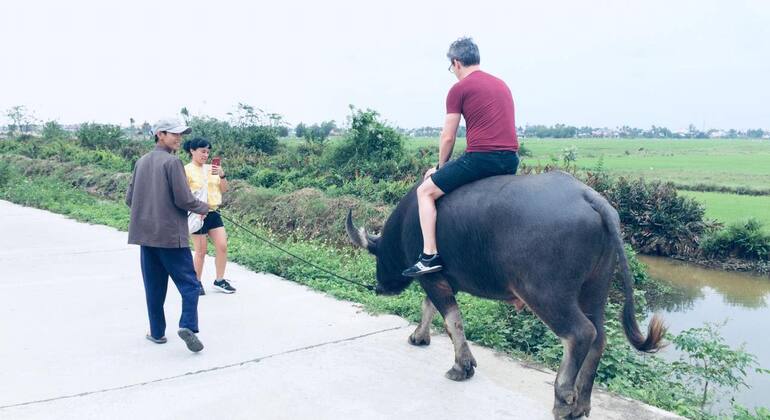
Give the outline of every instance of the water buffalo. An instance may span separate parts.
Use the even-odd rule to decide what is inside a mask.
[[[624,251],[617,212],[602,196],[567,173],[556,171],[533,176],[498,176],[484,179],[462,187],[437,201],[437,233],[438,247],[445,264],[444,270],[418,279],[427,296],[422,305],[422,320],[408,339],[412,345],[428,345],[431,339],[429,328],[436,311],[440,312],[455,349],[455,363],[445,376],[458,381],[473,377],[476,362],[466,341],[460,312],[454,296],[459,290],[483,298],[499,300],[530,309],[563,341],[564,354],[555,382],[555,401],[553,411],[555,418],[575,418],[589,414],[591,393],[597,367],[605,346],[604,317],[609,288],[617,263],[623,283],[625,298],[622,321],[627,338],[637,350],[652,353],[660,348],[665,330],[661,319],[656,316],[650,322],[647,337],[641,334],[635,316],[631,276]],[[377,294],[391,295],[401,293],[414,279],[400,275],[423,248],[414,188],[399,203],[386,222],[379,237],[355,227],[350,211],[345,226],[351,241],[376,256]]]

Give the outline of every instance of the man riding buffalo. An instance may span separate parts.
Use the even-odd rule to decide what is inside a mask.
[[[627,339],[638,351],[653,352],[661,347],[665,329],[660,317],[651,318],[646,336],[639,330],[634,311],[633,283],[624,249],[618,213],[604,197],[569,174],[557,171],[531,176],[512,176],[518,163],[512,98],[504,83],[478,70],[478,50],[470,39],[461,39],[452,44],[449,55],[455,73],[460,80],[451,90],[447,102],[447,119],[442,136],[438,171],[427,171],[424,181],[401,200],[387,220],[380,236],[368,235],[364,228],[356,229],[349,212],[345,228],[353,243],[366,249],[376,257],[377,294],[393,295],[404,291],[416,278],[426,293],[421,322],[408,339],[412,345],[429,345],[430,326],[437,310],[454,345],[455,361],[446,376],[453,380],[464,380],[473,376],[476,363],[464,334],[463,324],[455,294],[461,291],[483,298],[498,300],[530,309],[563,341],[564,353],[554,384],[555,398],[553,412],[555,418],[578,418],[590,414],[592,387],[606,341],[604,326],[605,310],[611,282],[617,268],[621,276],[624,299],[622,322]],[[448,163],[461,113],[465,116],[468,129],[468,152],[454,162]],[[413,267],[403,270],[421,250],[420,259]],[[434,200],[453,190],[439,201]]]
[[[514,118],[514,105],[511,92],[503,81],[481,70],[479,50],[471,38],[461,38],[451,44],[447,56],[450,62],[449,70],[460,80],[450,89],[446,101],[446,117],[439,144],[439,161],[437,167],[429,169],[424,176],[424,181],[417,190],[420,222],[423,239],[423,247],[416,263],[402,272],[404,276],[414,277],[439,271],[444,267],[436,243],[436,200],[461,186],[486,177],[508,174],[515,174],[519,163],[517,152],[519,147]],[[465,119],[467,130],[467,147],[465,153],[456,160],[450,161],[461,116]]]

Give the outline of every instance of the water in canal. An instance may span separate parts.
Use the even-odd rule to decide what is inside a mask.
[[[666,301],[656,303],[652,309],[662,314],[671,333],[678,333],[685,329],[702,326],[704,322],[720,323],[727,320],[727,324],[720,331],[728,344],[733,348],[745,342],[745,350],[756,356],[760,367],[770,368],[770,277],[755,276],[749,274],[706,269],[699,266],[661,257],[638,256],[640,260],[646,264],[651,277],[669,284],[678,290],[677,296]],[[770,408],[770,375],[762,375],[752,372],[748,376],[749,390],[741,390],[737,393],[736,402],[748,407],[764,406]],[[675,350],[671,347],[664,351],[666,359],[675,359],[679,356],[671,353]]]

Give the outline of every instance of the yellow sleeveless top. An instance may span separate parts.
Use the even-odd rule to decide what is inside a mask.
[[[203,165],[202,170],[190,161],[184,168],[191,191],[197,191],[203,188],[203,183],[207,181],[208,183],[207,190],[208,198],[208,203],[211,211],[215,211],[222,202],[222,194],[220,188],[220,182],[221,180],[219,176],[211,174],[211,165],[207,164]]]

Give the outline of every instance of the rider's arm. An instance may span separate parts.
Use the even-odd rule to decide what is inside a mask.
[[[457,113],[450,113],[446,115],[445,123],[440,137],[439,150],[439,167],[443,166],[450,159],[455,143],[457,131],[461,117],[461,114]]]

